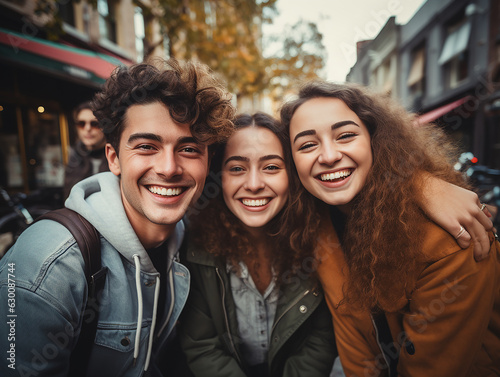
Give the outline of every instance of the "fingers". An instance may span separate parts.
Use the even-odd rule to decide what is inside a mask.
[[[489,218],[494,218],[497,213],[498,209],[497,207],[493,206],[494,205],[485,204],[485,207],[483,211]]]
[[[489,241],[487,246],[486,247],[477,239],[473,241],[474,247],[474,258],[476,262],[478,262],[484,259],[488,256],[489,252]]]
[[[487,257],[490,247],[490,243],[488,235],[488,231],[492,229],[493,225],[486,212],[488,211],[486,207],[479,203],[477,211],[471,221],[469,221],[463,225],[468,232],[473,243],[474,249],[474,257],[477,262]],[[461,247],[462,243],[457,240],[457,241]]]
[[[461,248],[465,249],[469,247],[471,241],[471,237],[470,235],[464,227],[460,226],[460,228],[456,233],[455,237],[457,241],[457,242]]]

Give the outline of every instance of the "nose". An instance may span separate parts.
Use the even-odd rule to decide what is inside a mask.
[[[161,175],[167,178],[171,178],[182,174],[183,170],[177,159],[177,157],[173,151],[167,151],[158,155],[159,158],[155,161],[154,168],[157,174]]]
[[[342,153],[334,144],[335,143],[326,143],[321,146],[320,153],[318,158],[318,162],[321,164],[327,165],[331,165],[342,158],[343,154]]]
[[[265,187],[265,183],[262,176],[260,172],[256,170],[251,170],[248,176],[246,177],[248,178],[245,183],[244,188],[248,190],[253,192],[258,191],[264,188]]]

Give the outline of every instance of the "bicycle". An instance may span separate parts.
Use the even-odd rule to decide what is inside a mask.
[[[13,245],[21,233],[33,223],[36,218],[56,208],[55,201],[52,193],[46,190],[40,190],[32,192],[29,195],[19,192],[10,195],[3,187],[0,187],[0,198],[5,203],[0,203],[1,212],[0,223],[0,259],[4,254]]]

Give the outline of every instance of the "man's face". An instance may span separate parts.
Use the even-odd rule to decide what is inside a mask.
[[[171,117],[167,107],[160,102],[143,105],[134,105],[128,108],[120,141],[118,155],[110,143],[105,147],[111,171],[120,178],[122,200],[127,216],[142,243],[145,245],[152,241],[147,238],[155,232],[168,236],[178,222],[184,215],[188,207],[201,195],[208,170],[209,161],[207,147],[194,139],[188,125],[176,123]]]
[[[88,150],[92,150],[104,147],[105,143],[105,138],[104,134],[100,128],[99,129],[99,124],[93,113],[90,109],[83,109],[78,113],[76,121],[76,125],[78,137],[86,147]]]

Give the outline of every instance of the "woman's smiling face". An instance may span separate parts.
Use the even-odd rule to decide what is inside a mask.
[[[320,97],[308,100],[297,108],[290,121],[290,140],[292,147],[292,153],[298,175],[304,187],[313,195],[327,204],[338,206],[342,211],[347,211],[350,203],[362,189],[372,165],[371,139],[367,128],[359,118],[342,100],[336,98]]]
[[[252,228],[261,228],[270,222],[283,208],[288,198],[288,177],[285,165],[283,149],[277,136],[271,131],[266,128],[255,126],[250,126],[238,130],[230,137],[226,146],[222,164],[222,185],[224,201],[232,213],[245,225]]]

